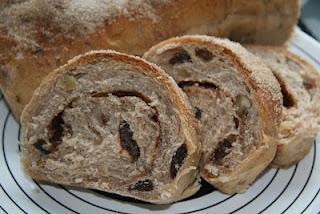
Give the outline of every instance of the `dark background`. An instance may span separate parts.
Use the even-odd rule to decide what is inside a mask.
[[[302,9],[301,12],[301,16],[298,24],[301,29],[310,35],[317,40],[320,41],[320,0],[301,0]]]

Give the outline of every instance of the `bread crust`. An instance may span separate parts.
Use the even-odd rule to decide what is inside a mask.
[[[304,158],[309,152],[315,140],[316,135],[320,130],[320,100],[319,96],[320,88],[320,73],[309,63],[300,57],[292,53],[285,47],[264,46],[254,45],[248,45],[249,50],[258,56],[260,56],[275,74],[279,76],[285,87],[289,92],[290,96],[294,99],[295,105],[288,108],[283,105],[283,113],[280,128],[280,133],[277,151],[275,158],[271,164],[276,167],[286,168],[291,166]],[[310,87],[306,83],[310,82],[313,88],[313,98],[307,98],[310,96],[307,87]],[[291,63],[293,63],[293,67],[289,67]]]
[[[114,60],[135,66],[141,68],[139,71],[161,82],[170,93],[171,99],[176,106],[179,113],[182,129],[186,140],[185,143],[188,149],[188,160],[183,163],[186,166],[180,170],[170,185],[167,186],[166,191],[167,194],[163,194],[160,198],[146,201],[159,204],[164,204],[173,202],[187,197],[198,191],[200,187],[198,180],[198,164],[200,157],[200,143],[198,140],[196,132],[196,123],[191,112],[191,108],[185,95],[176,84],[173,79],[158,67],[140,58],[123,54],[110,50],[102,50],[100,51],[92,51],[74,58],[67,63],[48,75],[36,90],[31,99],[31,100],[24,110],[21,117],[22,133],[21,146],[22,144],[22,164],[26,173],[33,178],[38,180],[47,181],[58,183],[62,183],[61,181],[54,180],[34,172],[30,163],[30,158],[33,154],[28,153],[28,146],[32,146],[28,140],[25,131],[34,114],[34,110],[38,108],[42,103],[41,99],[55,82],[57,77],[61,74],[63,74],[83,64],[89,64],[100,61]],[[89,182],[80,186],[82,187],[98,189],[105,191],[106,190]],[[132,197],[132,195],[121,192],[113,192],[122,195]],[[138,199],[145,200],[147,199],[136,197]],[[70,183],[63,183],[66,185],[70,185]]]
[[[29,0],[6,6],[3,10],[3,20],[0,24],[0,86],[15,116],[19,119],[21,112],[30,99],[33,92],[47,74],[65,63],[74,56],[96,49],[112,49],[130,54],[140,55],[153,45],[163,40],[174,36],[186,34],[205,34],[231,38],[235,40],[250,43],[275,44],[283,44],[290,36],[299,14],[299,0],[274,0],[270,1],[242,0],[225,1],[221,0],[174,0],[160,1],[148,0],[141,3],[149,8],[142,12],[133,7],[124,8],[123,11],[127,11],[129,15],[118,12],[114,14],[105,13],[105,17],[98,17],[105,21],[99,24],[96,20],[89,22],[90,26],[96,26],[92,31],[78,32],[77,27],[85,27],[81,22],[62,28],[69,20],[65,18],[56,23],[45,17],[50,17],[52,13],[64,7],[62,3],[43,1],[34,3],[40,8],[33,8],[30,12],[19,9],[20,5],[24,6],[33,2]],[[21,38],[20,34],[11,30],[28,25],[36,26],[31,30],[26,29],[30,35]],[[5,12],[9,11],[11,7],[18,12],[8,17]],[[154,14],[148,15],[151,10]],[[111,3],[121,7],[117,3]],[[25,44],[29,40],[33,41]],[[13,24],[15,28],[11,28]]]
[[[273,159],[276,151],[276,145],[282,109],[282,98],[280,94],[280,88],[278,83],[268,68],[262,63],[260,59],[252,55],[240,45],[229,41],[225,39],[221,39],[205,36],[184,36],[167,40],[156,45],[146,52],[144,58],[151,60],[153,55],[160,54],[168,50],[181,44],[192,44],[201,47],[208,47],[208,50],[217,49],[221,50],[232,58],[233,61],[237,64],[242,75],[254,90],[253,92],[256,100],[259,104],[259,113],[262,122],[263,144],[255,153],[244,160],[239,168],[226,176],[214,177],[210,175],[204,170],[202,170],[201,175],[209,182],[221,191],[228,194],[245,191],[249,184],[253,182],[256,178],[270,163]]]

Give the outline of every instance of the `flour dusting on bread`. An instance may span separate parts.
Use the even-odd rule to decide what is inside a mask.
[[[8,33],[16,39],[20,43],[34,43],[39,36],[55,38],[55,29],[65,33],[66,33],[65,37],[73,37],[79,34],[94,32],[98,26],[102,25],[105,23],[112,23],[117,17],[124,16],[134,19],[136,17],[147,17],[155,22],[158,18],[155,8],[169,2],[169,0],[137,0],[133,1],[127,0],[58,0],[54,1],[44,0],[29,0],[21,3],[9,5],[0,12],[0,29],[5,28],[9,31]],[[42,29],[41,31],[43,35],[39,35],[39,25]]]

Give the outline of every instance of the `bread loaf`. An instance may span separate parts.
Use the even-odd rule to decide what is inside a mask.
[[[284,43],[289,37],[297,20],[299,9],[298,0],[156,0],[69,0],[18,0],[14,1],[4,1],[0,7],[0,87],[15,116],[19,118],[23,108],[29,101],[33,92],[47,74],[65,63],[74,56],[95,49],[112,49],[131,54],[141,55],[154,44],[170,37],[186,34],[204,34],[230,38],[242,42],[252,43],[271,44],[275,45]]]
[[[281,112],[281,102],[280,87],[272,73],[263,63],[260,59],[251,54],[240,45],[229,41],[205,36],[186,36],[167,40],[151,48],[143,57],[157,64],[172,76],[187,95],[194,108],[194,115],[197,119],[200,127],[200,137],[203,152],[201,173],[202,177],[221,191],[230,194],[244,191],[269,164],[273,160],[276,150],[276,145]]]
[[[26,107],[21,117],[22,131],[22,164],[26,172],[34,179],[68,185],[84,187],[115,193],[154,203],[168,203],[188,197],[200,188],[197,179],[200,148],[195,129],[196,123],[186,98],[182,91],[178,88],[173,79],[157,67],[139,58],[126,55],[111,51],[95,51],[75,58],[65,65],[49,75],[35,92],[30,102]]]
[[[312,66],[307,62],[296,55],[290,52],[284,47],[256,46],[247,46],[250,51],[260,57],[270,67],[280,84],[283,97],[283,112],[278,145],[276,156],[272,164],[279,167],[288,167],[300,160],[309,152],[314,142],[316,135],[320,130],[320,73]]]

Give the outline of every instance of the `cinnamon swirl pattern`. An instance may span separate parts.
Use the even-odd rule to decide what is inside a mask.
[[[24,111],[22,118],[22,163],[27,173],[35,179],[68,185],[86,187],[119,194],[155,203],[168,203],[182,199],[196,192],[200,188],[197,180],[198,172],[199,152],[200,148],[195,131],[195,120],[192,115],[191,108],[184,96],[171,77],[157,67],[139,58],[111,51],[95,51],[73,59],[67,64],[51,74],[36,91],[31,101]]]
[[[143,56],[148,60],[157,64],[172,76],[187,95],[194,108],[194,115],[200,125],[200,137],[203,151],[201,176],[221,191],[230,194],[244,191],[267,166],[273,159],[276,149],[276,139],[281,111],[281,98],[279,85],[269,69],[259,60],[238,44],[225,40],[204,36],[186,36],[165,41],[152,48]]]

